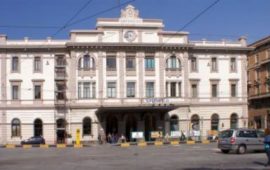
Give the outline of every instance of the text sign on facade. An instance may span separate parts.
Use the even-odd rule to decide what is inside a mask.
[[[143,102],[148,103],[156,104],[161,103],[169,103],[169,99],[167,98],[148,98],[143,100],[145,101]]]
[[[132,132],[132,134],[131,135],[133,139],[143,139],[144,137],[144,133],[142,132]]]
[[[171,131],[171,137],[180,137],[181,135],[180,131]]]
[[[152,131],[151,134],[151,138],[159,138],[163,137],[163,133],[160,131]]]

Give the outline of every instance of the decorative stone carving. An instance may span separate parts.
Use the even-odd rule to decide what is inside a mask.
[[[135,9],[135,7],[131,5],[128,5],[125,9],[121,10],[121,18],[139,18],[139,11]]]

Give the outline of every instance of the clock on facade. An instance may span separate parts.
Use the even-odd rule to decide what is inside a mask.
[[[127,41],[131,42],[135,40],[137,35],[136,34],[134,31],[126,31],[124,35],[124,37]]]

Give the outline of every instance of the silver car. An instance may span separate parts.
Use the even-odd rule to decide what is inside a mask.
[[[239,154],[243,154],[247,151],[263,151],[264,149],[264,132],[261,130],[251,129],[247,129],[241,128],[243,129],[230,129],[219,132],[218,147],[223,153],[228,153],[231,151],[235,151]]]

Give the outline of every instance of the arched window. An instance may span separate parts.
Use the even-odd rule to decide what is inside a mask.
[[[95,67],[95,62],[93,57],[90,57],[90,55],[85,55],[79,59],[78,65],[79,69],[94,69]]]
[[[16,118],[12,120],[11,125],[12,137],[20,137],[21,135],[21,124],[19,119]]]
[[[34,136],[42,136],[43,134],[43,124],[41,119],[36,119],[34,122]]]
[[[91,119],[89,117],[85,117],[83,120],[83,136],[86,135],[91,135]]]
[[[175,55],[171,56],[167,59],[166,63],[167,65],[167,69],[180,69],[181,67],[181,63],[179,59],[175,56],[173,56]]]
[[[170,121],[170,131],[179,131],[179,124],[178,117],[176,115],[172,115],[174,116],[171,116]]]
[[[230,128],[232,129],[234,129],[238,128],[238,115],[235,113],[234,112],[231,116],[230,121]]]
[[[192,130],[199,130],[200,128],[199,120],[200,122],[200,120],[198,115],[196,114],[192,116],[191,119]]]
[[[218,114],[213,114],[211,117],[211,130],[218,130],[219,128],[219,118]]]

